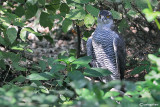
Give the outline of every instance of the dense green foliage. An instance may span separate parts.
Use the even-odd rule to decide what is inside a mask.
[[[117,24],[119,33],[124,33],[129,26],[129,22],[138,17],[142,18],[146,21],[144,25],[156,24],[160,29],[159,21],[155,18],[160,15],[160,13],[152,10],[158,6],[158,0],[151,0],[151,2],[144,0],[78,0],[7,0],[9,1],[2,0],[0,7],[0,45],[6,49],[4,51],[0,50],[0,74],[5,72],[6,76],[1,77],[0,86],[0,106],[5,107],[30,106],[28,107],[45,106],[47,107],[52,106],[72,106],[97,107],[101,106],[108,107],[115,107],[113,106],[125,107],[150,106],[148,105],[159,106],[160,104],[160,57],[158,57],[160,50],[156,55],[150,54],[148,56],[149,60],[141,61],[141,66],[136,67],[131,74],[137,74],[144,70],[145,70],[149,73],[145,77],[145,81],[139,81],[134,83],[129,81],[112,81],[106,84],[100,82],[96,82],[86,79],[86,77],[96,77],[109,75],[111,72],[98,68],[91,68],[88,64],[92,58],[85,56],[77,59],[75,50],[70,50],[67,56],[65,53],[59,55],[57,59],[49,58],[43,56],[43,59],[38,61],[37,63],[33,63],[30,68],[22,63],[27,61],[23,53],[26,52],[32,52],[32,50],[28,48],[28,34],[31,33],[35,35],[40,39],[44,38],[45,39],[52,43],[53,41],[49,34],[45,34],[38,32],[30,27],[26,27],[26,22],[32,20],[32,17],[36,17],[37,23],[44,27],[49,27],[50,31],[55,24],[59,25],[62,32],[66,33],[72,29],[76,29],[77,25],[84,31],[80,32],[84,35],[83,39],[87,39],[89,35],[93,31],[92,27],[96,24],[96,19],[100,8],[110,9]],[[110,91],[111,88],[121,89],[124,85],[126,93],[122,96],[117,92]],[[114,96],[114,100],[110,99]],[[143,12],[146,16],[144,18]],[[116,102],[120,102],[120,105]]]

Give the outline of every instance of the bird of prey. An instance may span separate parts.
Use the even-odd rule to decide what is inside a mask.
[[[100,80],[105,83],[112,80],[123,79],[124,77],[125,61],[126,55],[125,48],[125,44],[123,39],[117,32],[113,30],[114,24],[112,15],[110,11],[106,10],[101,10],[99,13],[97,21],[97,26],[95,30],[92,34],[91,37],[88,38],[86,46],[87,50],[87,55],[92,57],[92,61],[90,63],[91,67],[100,68],[109,70],[112,74],[108,76],[104,77],[100,77]]]

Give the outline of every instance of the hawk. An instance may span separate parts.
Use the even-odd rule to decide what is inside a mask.
[[[125,63],[126,55],[125,48],[125,44],[123,39],[117,32],[113,30],[114,26],[113,18],[111,12],[106,10],[101,10],[99,13],[97,20],[97,26],[95,30],[92,34],[91,37],[88,38],[86,46],[87,50],[87,55],[92,57],[92,61],[90,63],[91,67],[93,67],[105,69],[109,70],[112,74],[108,76],[104,77],[100,77],[100,80],[105,83],[112,80],[123,79],[124,77]]]

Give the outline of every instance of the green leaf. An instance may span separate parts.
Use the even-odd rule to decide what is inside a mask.
[[[72,71],[68,72],[68,75],[71,80],[77,80],[84,79],[84,75],[79,71]]]
[[[0,44],[5,45],[6,45],[5,40],[1,35],[0,37]]]
[[[152,20],[156,19],[157,16],[160,16],[160,12],[159,11],[153,12],[149,9],[147,8],[142,11],[144,13],[147,20],[149,22],[154,21]]]
[[[48,94],[49,94],[49,90],[45,87],[43,86],[39,86],[39,87],[41,91],[42,92]]]
[[[118,20],[122,19],[122,15],[118,12],[113,10],[111,10],[112,15],[114,19],[118,19]]]
[[[84,20],[77,20],[76,23],[79,27],[82,27],[84,24]]]
[[[134,0],[135,3],[138,8],[143,9],[148,8],[147,1],[148,0]]]
[[[151,94],[155,100],[159,102],[160,100],[160,92],[158,87],[157,89],[155,89],[151,90]],[[158,104],[157,105],[158,107]]]
[[[52,44],[54,43],[53,39],[50,35],[47,35],[43,36],[43,37]]]
[[[120,23],[118,25],[118,30],[121,32],[126,31],[124,30],[128,29],[129,26],[127,20],[126,19],[122,19]]]
[[[148,58],[154,63],[157,61],[158,57],[152,54],[148,54]]]
[[[66,3],[62,3],[60,7],[60,11],[65,13],[68,14],[70,9]]]
[[[69,56],[72,57],[76,56],[76,49],[70,49],[69,52]]]
[[[52,65],[52,70],[51,68],[50,72],[56,72],[64,70],[66,68],[65,65],[59,64],[54,64],[56,65]]]
[[[11,44],[16,40],[17,36],[17,32],[15,28],[9,28],[9,30],[8,28],[6,33],[8,36],[8,38],[11,43]]]
[[[110,91],[106,93],[103,97],[105,99],[111,97],[117,96],[121,93],[114,91]]]
[[[42,73],[46,68],[46,62],[42,60],[39,60],[39,66],[41,67]]]
[[[58,15],[60,14],[55,14],[57,15],[50,15],[51,20],[54,20],[58,19],[59,20],[55,23],[60,24],[63,20],[62,16]]]
[[[87,5],[86,8],[87,11],[92,15],[96,17],[98,16],[99,12],[99,10],[91,5]]]
[[[93,16],[89,14],[87,14],[84,19],[84,22],[87,28],[88,28],[92,27],[95,22],[95,20]]]
[[[157,6],[159,3],[159,1],[157,0],[150,0],[151,5],[153,6]]]
[[[85,31],[83,35],[83,39],[82,37],[83,40],[87,41],[87,40],[92,34],[92,32]]]
[[[32,28],[26,27],[27,28],[23,28],[20,33],[20,38],[24,41],[26,41],[27,33],[27,31],[36,35],[37,36],[43,36],[39,33],[34,31]]]
[[[84,75],[94,77],[107,76],[111,74],[113,74],[108,70],[100,68],[94,68],[88,69],[89,68],[85,69]]]
[[[133,17],[137,15],[137,12],[131,9],[131,10],[128,11],[127,14]]]
[[[48,13],[42,12],[40,16],[40,25],[44,27],[49,27],[49,29],[51,29],[53,25],[53,22],[50,20],[49,15]]]
[[[129,91],[134,92],[136,89],[136,87],[135,83],[128,81],[124,81],[126,90]]]
[[[72,21],[68,19],[65,19],[62,24],[62,28],[65,33],[67,33],[72,27]]]
[[[60,3],[61,0],[52,0],[51,2],[52,6],[55,10],[59,9]]]
[[[151,66],[147,65],[146,66],[142,65],[144,66],[139,66],[135,68],[134,69],[131,73],[132,75],[137,74],[138,74],[144,70],[149,68]]]
[[[85,57],[81,57],[76,60],[71,64],[73,64],[82,65],[80,66],[88,67],[89,69],[89,67],[88,63],[89,65],[89,61],[90,63],[92,58],[89,56],[83,56]]]
[[[26,19],[29,19],[33,17],[33,15],[34,17],[37,12],[38,8],[35,3],[35,5],[33,5],[29,3],[26,4],[26,9],[27,9],[25,13]]]
[[[114,3],[119,3],[123,1],[121,0],[106,0],[109,2],[114,2],[112,3],[116,2]]]
[[[56,103],[56,102],[58,99],[59,101],[58,96],[54,95],[49,95],[45,97],[45,102],[47,102],[47,104],[52,103]]]
[[[0,68],[4,69],[5,71],[6,69],[6,68],[4,60],[0,60]]]
[[[15,62],[15,60],[11,60],[15,63],[12,63],[12,66],[16,69],[14,70],[21,71],[26,71],[26,68],[20,66],[18,62]]]
[[[25,81],[26,79],[26,77],[25,77],[21,75],[17,77],[10,82],[21,82],[21,83]]]
[[[129,0],[123,0],[124,2],[125,7],[126,9],[130,9],[131,7],[131,1]]]
[[[88,82],[89,81],[85,79],[81,79],[79,80],[73,81],[69,84],[75,89],[80,89],[84,88],[84,87]],[[77,93],[77,90],[76,91]]]
[[[39,3],[43,5],[45,5],[46,0],[38,0]]]
[[[17,46],[13,46],[12,48],[11,46],[11,49],[16,50],[21,50],[19,51],[25,50],[21,47]]]
[[[74,2],[78,3],[85,4],[90,2],[90,0],[71,0]]]
[[[83,20],[86,14],[86,13],[82,7],[82,9],[80,8],[78,9],[73,9],[69,12],[70,13],[66,15],[66,19],[67,18],[74,20]]]
[[[49,80],[53,78],[53,75],[51,73],[47,72],[42,72],[44,73],[34,73],[30,75],[27,76],[27,79],[32,80]]]
[[[51,0],[51,3],[58,4],[60,3],[60,0]]]
[[[20,17],[22,17],[24,15],[25,11],[23,7],[24,6],[18,6],[15,11],[15,14]]]
[[[91,69],[85,69],[83,74],[86,76],[95,77],[99,77],[103,75],[95,70]]]
[[[20,38],[24,41],[26,41],[26,39],[27,33],[26,35],[27,31],[23,28],[20,33]]]
[[[24,50],[31,53],[33,53],[33,50],[32,50],[28,48]]]
[[[13,22],[14,27],[15,26],[18,26],[23,28],[25,25],[25,20],[23,20],[20,18],[16,18]],[[24,15],[24,14],[23,13],[23,15]]]
[[[76,60],[77,59],[73,56],[72,56],[68,58],[68,62],[72,62]]]
[[[37,3],[37,0],[27,0],[27,3],[29,3],[33,5]],[[38,1],[39,1],[40,0],[38,0]]]
[[[17,2],[21,3],[25,3],[25,0],[14,0]]]

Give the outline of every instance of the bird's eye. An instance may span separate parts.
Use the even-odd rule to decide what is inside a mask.
[[[110,18],[109,14],[108,16],[105,17]]]

